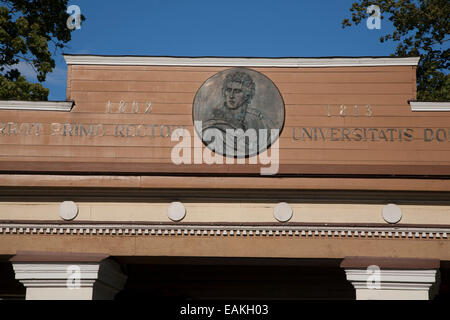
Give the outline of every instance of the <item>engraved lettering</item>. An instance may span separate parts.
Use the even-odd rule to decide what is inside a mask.
[[[20,125],[19,134],[22,135],[31,135],[31,127],[29,123],[23,123]]]
[[[138,125],[136,129],[136,136],[143,137],[147,136],[146,135],[146,131],[145,133],[146,130],[145,125]]]
[[[152,136],[154,139],[155,135],[155,129],[156,125],[152,124],[150,125],[152,129]]]
[[[13,122],[8,122],[8,135],[13,135],[11,134],[17,135],[17,123]]]
[[[105,134],[105,130],[103,124],[97,124],[96,129],[96,136],[104,136]]]
[[[413,141],[413,136],[412,134],[414,130],[409,128],[405,129],[404,128],[403,134],[404,132],[405,140],[405,141],[409,141],[407,142]]]
[[[398,133],[398,137],[399,141],[403,141],[402,136],[402,130],[399,128],[397,129]]]
[[[293,139],[296,140],[300,140],[300,138],[297,138],[296,135],[296,129],[294,126],[292,133],[293,131]],[[298,130],[300,130],[299,128]]]
[[[38,136],[40,135],[40,132],[42,127],[42,123],[33,123],[33,125],[35,129],[35,135]]]
[[[396,129],[394,128],[389,128],[385,130],[389,133],[390,139],[390,141],[394,141],[394,137],[393,134],[395,130],[396,132]]]
[[[115,134],[113,135],[118,136],[125,137],[125,135],[123,131],[124,131],[125,127],[124,125],[115,125]]]
[[[380,129],[378,135],[378,137],[380,140],[383,139],[386,141],[388,141],[387,137],[383,129]]]
[[[325,133],[325,135],[322,130],[324,128],[319,128],[320,133],[323,141],[325,141],[328,135],[328,133],[329,129],[327,127]]]
[[[136,125],[132,124],[128,124],[126,127],[126,136],[129,137],[133,137],[137,135],[135,133],[136,129]]]
[[[349,140],[347,141],[351,141],[351,138],[349,137],[350,131],[348,128],[343,128],[342,131],[342,141]]]
[[[358,132],[356,131],[361,132],[361,129],[359,128],[357,128],[353,130],[352,134],[356,137],[355,141],[361,141],[362,139],[362,137],[360,133],[356,133]]]
[[[305,135],[306,133],[306,135],[311,141],[313,140],[312,133],[312,129],[311,127],[309,133],[307,128],[302,128],[302,140],[304,140]]]
[[[146,114],[150,114],[152,110],[152,103],[149,101],[147,101],[146,104],[146,108],[144,113]]]
[[[346,117],[347,113],[346,109],[347,109],[346,105],[341,105],[340,108],[340,116],[345,117]]]
[[[91,136],[93,135],[93,131],[94,127],[93,125],[89,126],[89,130],[82,124],[80,124],[78,125],[79,129],[79,134],[78,134],[80,137],[84,135],[87,136]]]
[[[425,142],[429,142],[433,140],[434,134],[433,130],[428,128],[427,128],[425,129],[424,130],[424,140]]]
[[[161,125],[160,128],[160,136],[165,138],[170,136],[171,129],[170,126],[165,125]],[[164,129],[166,129],[166,133],[164,133]]]
[[[371,141],[375,141],[375,133],[379,130],[375,128],[369,128],[368,131],[371,132]]]
[[[73,128],[72,124],[68,123],[67,123],[63,125],[63,136],[68,136],[68,135],[72,136],[72,132]]]
[[[338,130],[337,128],[330,128],[331,130],[331,141],[339,141],[339,139],[334,136],[337,135],[337,132],[334,132]]]
[[[441,128],[436,130],[436,138],[439,142],[443,142],[447,140],[447,132],[443,129]]]
[[[398,141],[405,141],[409,142],[414,140],[414,129],[410,128],[349,128],[345,127],[341,128],[322,128],[318,127],[306,128],[300,127],[298,128],[293,128],[292,134],[293,140],[326,141],[374,141],[372,142],[383,141],[389,142]],[[450,140],[450,133],[446,134],[448,129],[440,128],[435,131],[432,129],[425,129],[424,134],[425,141],[432,141],[435,137],[439,142]],[[436,135],[439,131],[439,136],[437,139]]]
[[[132,103],[132,113],[138,113],[139,111],[139,106],[138,102],[134,101]]]
[[[126,104],[122,99],[119,103],[119,113],[125,113],[126,111]]]
[[[367,128],[364,128],[363,131],[364,132],[363,139],[365,141],[367,141]]]
[[[51,134],[52,136],[60,134],[61,126],[61,124],[59,123],[51,123]]]

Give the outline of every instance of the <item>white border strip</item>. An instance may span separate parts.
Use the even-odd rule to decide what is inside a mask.
[[[390,57],[358,58],[259,58],[207,57],[200,57],[196,58],[190,57],[163,57],[141,56],[104,56],[82,55],[64,55],[67,65],[123,65],[146,66],[222,66],[237,67],[241,66],[254,67],[342,67],[365,66],[417,66],[420,58],[416,57],[388,58]]]
[[[450,102],[410,102],[411,110],[414,111],[450,111]]]
[[[0,100],[0,110],[16,110],[39,111],[57,111],[70,112],[73,107],[74,102],[70,101],[57,101],[59,102],[53,101],[14,101]]]

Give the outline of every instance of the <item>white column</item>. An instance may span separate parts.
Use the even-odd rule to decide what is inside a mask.
[[[111,300],[124,286],[127,278],[121,271],[119,265],[110,259],[94,262],[48,262],[12,261],[16,279],[20,281],[26,288],[26,300]]]

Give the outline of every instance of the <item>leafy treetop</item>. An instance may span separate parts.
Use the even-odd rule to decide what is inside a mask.
[[[395,29],[391,34],[386,34],[380,38],[380,42],[391,40],[399,43],[394,55],[399,57],[416,56],[421,57],[417,70],[417,100],[422,101],[450,101],[450,77],[448,73],[450,52],[448,46],[450,27],[450,5],[448,0],[380,0],[376,1],[364,0],[359,0],[351,6],[352,20],[344,19],[342,23],[343,28],[353,24],[357,25],[362,22],[368,17],[367,8],[371,5],[378,5],[381,11],[381,19],[388,16]]]
[[[45,81],[47,73],[52,72],[55,66],[55,62],[50,51],[49,43],[53,44],[54,51],[64,48],[71,39],[71,31],[65,23],[70,15],[66,13],[68,0],[0,0],[0,99],[21,100],[47,100],[49,90],[45,88],[39,83],[30,83],[21,73],[18,68],[19,62],[26,63],[33,67],[36,72],[37,80],[41,82]],[[86,20],[82,15],[80,20]]]

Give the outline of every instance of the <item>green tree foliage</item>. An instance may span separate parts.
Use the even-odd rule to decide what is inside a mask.
[[[47,100],[49,90],[43,87],[41,83],[30,83],[21,73],[18,68],[19,62],[29,64],[36,71],[37,81],[44,82],[47,74],[52,71],[56,64],[52,57],[51,48],[56,50],[64,48],[66,43],[71,40],[71,31],[65,23],[70,15],[66,13],[68,0],[0,0],[0,99],[7,100]],[[82,15],[81,20],[85,20]]]
[[[376,1],[364,0],[359,0],[352,4],[351,10],[352,15],[352,22],[345,18],[342,23],[343,28],[354,24],[365,23],[368,16],[367,9],[370,5],[378,5],[381,10],[381,19],[387,17],[393,24],[395,31],[380,38],[380,43],[389,40],[398,42],[394,56],[404,57],[411,56],[421,56],[417,72],[417,100],[422,101],[450,101],[449,55],[448,38],[450,31],[450,5],[448,0],[380,0]]]

